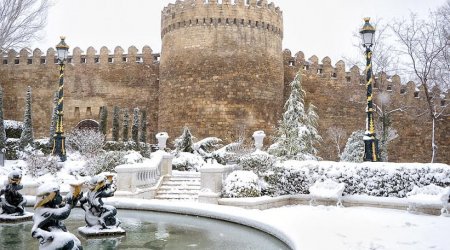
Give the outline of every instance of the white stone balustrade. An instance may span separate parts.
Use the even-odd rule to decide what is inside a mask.
[[[200,203],[205,203],[218,204],[218,201],[221,196],[222,189],[224,181],[229,174],[234,171],[240,168],[236,165],[223,165],[216,163],[209,163],[200,169],[201,177],[201,188],[198,199]]]
[[[152,198],[156,195],[156,190],[161,181],[160,181],[164,176],[171,175],[172,167],[172,162],[173,156],[163,151],[160,150],[152,154],[151,160],[147,160],[142,163],[129,165],[129,164],[120,165],[115,168],[117,175],[117,189],[116,196],[123,196],[148,198]]]

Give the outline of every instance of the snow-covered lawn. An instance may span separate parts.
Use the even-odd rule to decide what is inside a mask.
[[[255,211],[268,223],[280,228],[289,235],[295,242],[297,249],[338,250],[412,250],[423,250],[427,249],[442,250],[450,249],[450,238],[448,234],[450,230],[450,218],[446,217],[418,214],[411,214],[403,210],[398,210],[378,208],[356,207],[339,208],[334,206],[289,206],[263,211]]]
[[[446,217],[422,214],[411,214],[404,210],[377,208],[359,207],[314,206],[302,205],[288,206],[266,210],[246,209],[234,207],[182,202],[171,202],[156,200],[142,200],[110,198],[107,202],[121,208],[160,211],[168,211],[177,213],[206,216],[212,218],[217,218],[252,226],[271,232],[281,237],[288,236],[288,241],[292,242],[296,250],[425,250],[429,249],[438,250],[445,250],[450,249],[450,238],[448,234],[450,230],[450,217]]]

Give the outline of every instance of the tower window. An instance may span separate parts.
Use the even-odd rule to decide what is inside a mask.
[[[80,63],[86,63],[86,59],[87,58],[83,57],[80,59]]]
[[[8,60],[6,59],[4,59],[3,62],[3,64],[8,64]]]
[[[99,63],[99,57],[95,57],[94,60],[95,63]]]
[[[389,84],[387,86],[387,91],[392,91],[392,86],[393,85]]]
[[[40,60],[40,64],[46,64],[46,59],[45,58],[41,58]]]
[[[87,107],[86,110],[86,115],[88,116],[92,116],[92,114],[91,107]]]
[[[347,83],[350,83],[351,81],[351,77],[347,76],[346,79]]]
[[[403,89],[400,89],[400,94],[405,94],[406,93],[406,89],[405,88],[401,88]]]
[[[16,59],[14,60],[15,64],[19,64],[19,59]]]
[[[414,97],[417,98],[419,98],[419,92],[417,91],[414,92]]]
[[[28,59],[27,62],[27,64],[32,64],[32,59]]]

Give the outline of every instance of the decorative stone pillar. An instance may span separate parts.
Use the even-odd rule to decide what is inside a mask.
[[[164,150],[166,146],[167,139],[169,138],[168,134],[165,132],[161,132],[156,135],[156,139],[158,140],[158,146],[159,150]]]
[[[261,150],[263,146],[263,141],[266,135],[265,135],[264,131],[256,131],[253,133],[253,137],[255,142],[255,146],[256,150]]]
[[[167,153],[165,153],[162,157],[160,168],[161,172],[161,176],[167,176],[165,175],[171,176],[172,174],[172,163],[173,157],[171,154]]]
[[[224,181],[229,174],[239,167],[236,165],[223,165],[216,163],[212,163],[206,165],[200,169],[201,177],[201,189],[199,193],[198,202],[203,203],[218,204],[218,200],[221,196],[222,189]]]

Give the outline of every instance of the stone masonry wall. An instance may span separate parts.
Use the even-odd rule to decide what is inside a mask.
[[[148,137],[152,142],[157,130],[158,102],[158,86],[159,64],[149,47],[143,47],[143,54],[137,54],[138,50],[134,47],[130,47],[127,54],[118,46],[111,55],[106,47],[101,48],[99,55],[91,46],[84,55],[79,48],[75,48],[65,68],[64,89],[64,128],[66,133],[84,119],[91,119],[99,121],[99,111],[101,106],[108,106],[108,119],[109,139],[111,136],[113,107],[128,108],[130,112],[130,123],[132,119],[132,109],[136,107],[148,110]],[[29,55],[27,50],[23,49],[18,56],[14,51],[10,51],[7,57],[3,57],[0,66],[0,83],[4,90],[4,119],[23,121],[26,86],[32,86],[33,125],[36,138],[48,137],[50,123],[53,106],[53,95],[57,91],[59,74],[58,67],[55,63],[55,50],[49,49],[44,57],[39,49],[34,50],[33,55]]]
[[[337,160],[337,149],[328,132],[328,128],[339,128],[344,129],[346,134],[344,138],[343,146],[352,132],[360,129],[365,130],[366,86],[362,70],[355,66],[351,68],[350,72],[345,72],[345,65],[344,61],[338,61],[333,68],[330,58],[325,57],[319,65],[318,57],[312,56],[306,61],[303,52],[299,52],[292,56],[289,50],[284,50],[285,82],[284,101],[289,95],[290,88],[289,83],[294,79],[295,73],[302,69],[303,79],[303,87],[306,92],[306,102],[314,104],[318,108],[319,122],[319,131],[324,140],[320,148],[320,155],[325,159]],[[399,137],[390,143],[389,150],[389,161],[396,162],[431,162],[431,139],[432,123],[427,113],[425,96],[422,89],[417,89],[412,81],[402,85],[400,77],[396,75],[388,79],[382,79],[378,77],[374,86],[374,102],[380,107],[380,96],[385,94],[389,104],[385,104],[387,111],[398,110],[392,113],[392,127],[397,130]],[[450,163],[450,117],[442,117],[436,125],[436,140],[439,147],[436,162]],[[446,105],[450,99],[448,94],[437,101],[437,105]]]
[[[243,0],[233,4],[226,0],[219,4],[215,1],[204,2],[191,0],[168,5],[162,12],[162,44],[160,74],[161,79],[159,129],[167,131],[172,136],[180,136],[183,126],[188,126],[199,139],[209,136],[217,136],[228,142],[236,138],[236,131],[242,128],[249,134],[256,130],[262,129],[270,133],[276,124],[281,107],[283,79],[282,43],[282,14],[273,4],[268,5],[266,1],[261,1],[258,6],[255,0],[246,5]]]

